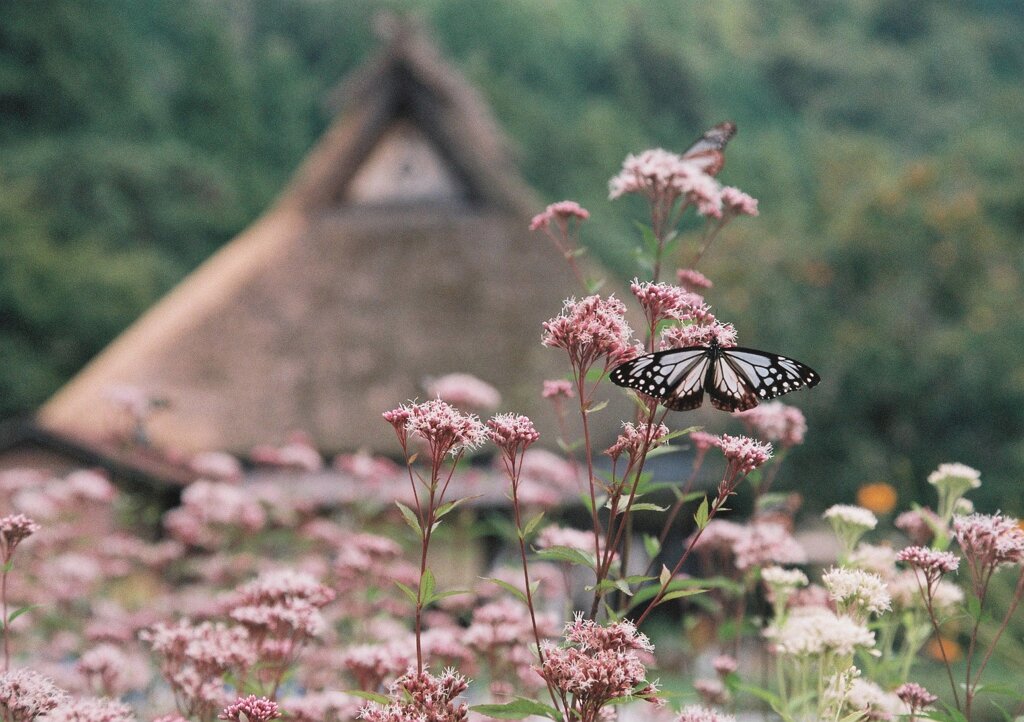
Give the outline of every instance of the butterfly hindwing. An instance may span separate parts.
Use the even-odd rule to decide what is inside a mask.
[[[724,149],[726,145],[736,132],[736,125],[732,121],[727,121],[714,126],[707,131],[682,153],[683,160],[696,164],[706,173],[713,176],[717,175],[724,165]]]
[[[719,409],[729,411],[745,410],[755,407],[758,403],[758,395],[750,379],[739,365],[735,364],[724,353],[716,359],[709,395],[713,406]]]

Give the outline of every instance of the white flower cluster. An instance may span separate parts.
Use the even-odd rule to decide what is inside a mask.
[[[778,588],[796,588],[806,586],[809,582],[807,576],[800,569],[787,569],[777,566],[765,567],[761,572],[761,579],[767,586]]]
[[[831,598],[839,604],[840,608],[852,611],[878,614],[891,609],[891,597],[882,578],[876,574],[858,569],[839,568],[831,568],[822,577],[823,584],[828,590]]]
[[[861,527],[865,530],[869,530],[874,529],[877,525],[877,517],[870,511],[862,507],[851,505],[836,504],[829,508],[824,514],[824,518],[835,524],[837,522],[843,523],[850,526]]]
[[[977,488],[981,486],[980,471],[960,463],[943,463],[928,476],[928,483],[934,486],[944,486],[954,483],[958,486],[964,485],[968,488]]]
[[[848,616],[836,614],[824,607],[798,607],[792,611],[779,627],[774,625],[765,630],[765,636],[774,643],[775,652],[780,655],[803,656],[822,655],[829,653],[840,655],[851,655],[858,647],[869,648],[875,644],[875,635],[863,624]]]

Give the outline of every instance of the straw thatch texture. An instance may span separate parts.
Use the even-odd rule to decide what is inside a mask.
[[[421,394],[423,378],[456,371],[472,373],[500,388],[505,397],[504,407],[533,415],[552,440],[556,427],[539,395],[541,380],[565,373],[560,353],[540,347],[541,322],[557,313],[563,297],[577,291],[561,257],[545,241],[526,232],[529,214],[540,205],[512,171],[504,141],[473,90],[437,57],[422,37],[399,32],[392,44],[344,88],[346,111],[313,150],[273,208],[200,267],[107,348],[42,409],[38,419],[49,429],[81,438],[102,437],[106,389],[114,385],[133,385],[170,400],[171,407],[154,416],[148,431],[155,444],[187,451],[221,449],[243,454],[257,443],[281,441],[291,430],[304,429],[325,452],[360,448],[393,453],[391,430],[378,418],[381,411]],[[446,165],[458,191],[435,202],[353,203],[347,193],[351,179],[396,123],[416,126]]]

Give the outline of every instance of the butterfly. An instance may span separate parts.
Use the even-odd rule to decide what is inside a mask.
[[[711,127],[686,150],[681,155],[683,160],[695,164],[708,175],[715,176],[720,172],[724,165],[724,149],[729,140],[735,135],[737,128],[734,122],[727,121]]]
[[[669,409],[680,411],[699,408],[707,391],[713,407],[727,411],[741,411],[755,407],[758,403],[805,387],[809,388],[818,384],[821,378],[813,369],[791,358],[748,348],[720,346],[716,338],[709,345],[670,349],[641,356],[614,368],[609,377],[617,385],[633,389],[658,400]]]

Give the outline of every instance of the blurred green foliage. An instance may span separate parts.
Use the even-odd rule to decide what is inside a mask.
[[[331,88],[375,47],[371,20],[382,6],[416,14],[435,31],[443,49],[484,93],[512,137],[525,175],[546,200],[577,199],[594,212],[585,232],[596,253],[626,278],[631,275],[632,218],[643,210],[637,202],[606,202],[606,183],[626,154],[656,145],[679,149],[710,124],[728,118],[739,124],[722,178],[761,199],[762,217],[732,225],[701,268],[718,282],[708,298],[738,328],[743,343],[786,352],[816,366],[826,381],[799,400],[811,422],[810,442],[787,461],[789,482],[822,503],[844,498],[861,482],[887,478],[910,498],[928,499],[922,480],[938,462],[956,459],[985,471],[984,502],[1020,512],[1024,438],[1024,266],[1024,5],[1008,0],[741,0],[727,3],[669,0],[394,1],[272,0],[17,0],[0,4],[0,416],[27,413],[176,281],[264,209],[331,118],[323,101]]]

